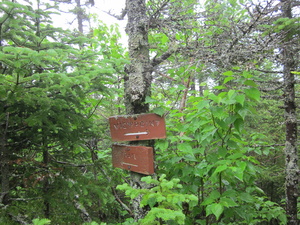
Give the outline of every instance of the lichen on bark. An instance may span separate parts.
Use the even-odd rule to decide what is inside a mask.
[[[125,87],[125,103],[128,114],[133,114],[144,113],[149,111],[149,107],[147,103],[145,103],[146,96],[150,96],[151,92],[151,75],[150,62],[148,40],[148,33],[146,25],[148,19],[146,13],[146,6],[144,0],[127,0],[126,3],[128,22],[126,28],[126,33],[128,34],[129,46],[130,65],[126,66]]]
[[[286,171],[285,180],[286,208],[286,212],[288,219],[287,225],[298,225],[299,221],[297,217],[297,201],[299,193],[299,172],[298,161],[297,138],[297,117],[295,95],[295,79],[294,75],[292,71],[296,70],[297,64],[293,57],[294,52],[288,41],[288,33],[289,32],[285,33],[286,37],[286,41],[281,44],[281,50],[283,61],[284,95],[285,120],[286,128],[285,156],[286,161],[285,166],[285,173]],[[282,17],[290,19],[292,18],[292,8],[291,1],[287,0],[281,0],[282,3],[281,8],[282,13]]]
[[[131,115],[145,113],[149,112],[149,106],[146,102],[146,97],[151,95],[151,72],[149,51],[148,38],[148,33],[146,25],[148,19],[146,13],[146,7],[145,0],[126,0],[126,5],[128,21],[126,28],[126,32],[128,36],[129,43],[128,47],[130,60],[130,64],[125,67],[126,74],[125,79],[125,103],[127,114]],[[140,207],[140,204],[142,196],[139,196],[133,200],[132,204],[135,221],[144,218],[148,210]],[[142,175],[131,171],[131,186],[136,189],[143,188],[147,188],[148,184],[141,181]],[[135,145],[140,145],[149,146],[149,141],[140,141],[129,143]]]

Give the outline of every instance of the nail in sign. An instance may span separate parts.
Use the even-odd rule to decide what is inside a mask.
[[[111,136],[113,141],[135,141],[142,140],[159,139],[166,138],[166,131],[165,122],[164,118],[158,115],[153,113],[154,114],[143,114],[123,116],[118,116],[110,117],[109,119]]]
[[[112,145],[112,156],[113,166],[116,167],[144,174],[149,175],[154,173],[154,168],[153,149],[152,147],[138,146],[115,145]]]

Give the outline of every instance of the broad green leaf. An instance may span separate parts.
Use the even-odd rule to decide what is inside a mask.
[[[225,78],[223,84],[225,84],[230,81],[236,79],[234,77],[230,76],[229,76]]]
[[[268,154],[269,156],[270,149],[269,148],[265,148],[262,152],[263,152],[263,154],[267,156]]]
[[[225,196],[231,198],[235,199],[237,197],[235,196],[239,194],[239,192],[237,190],[233,189],[228,189],[230,190],[225,190],[227,191],[223,192],[222,196],[225,197]]]
[[[242,183],[243,182],[244,172],[238,168],[236,167],[230,167],[233,171],[234,172],[234,176],[239,179]]]
[[[245,193],[240,193],[240,195],[239,196],[241,200],[246,202],[251,203],[254,201],[254,198],[248,193],[243,192]]]
[[[246,89],[244,90],[247,97],[253,100],[258,101],[260,100],[260,91],[258,89],[254,88],[248,88],[250,89]]]
[[[242,118],[244,120],[246,116],[249,112],[250,111],[246,108],[243,108],[239,110],[238,113]]]
[[[232,96],[237,92],[234,90],[229,90],[228,93],[228,98],[232,98]]]
[[[227,124],[224,120],[216,119],[216,123],[222,128],[225,130],[228,130],[228,122]]]
[[[237,159],[245,157],[244,156],[244,154],[240,152],[233,154],[229,156],[228,155],[228,159],[236,160]]]
[[[239,205],[235,202],[235,201],[230,198],[226,197],[221,197],[220,200],[220,204],[224,206],[224,207],[228,207],[228,208],[230,207],[234,207]]]
[[[218,153],[221,157],[225,157],[227,153],[227,149],[224,147],[219,147],[218,149]]]
[[[217,220],[218,220],[220,216],[223,212],[224,211],[224,207],[220,204],[219,203],[215,203],[211,205],[208,205],[206,208],[207,215],[213,214],[215,215]]]
[[[215,190],[214,190],[210,193],[209,198],[211,198],[215,200],[219,198],[221,197],[219,196],[221,196],[219,191]]]
[[[217,97],[214,93],[209,93],[208,98],[215,102],[216,103],[220,103],[222,99],[222,97],[221,99],[218,95]]]
[[[153,112],[161,116],[163,116],[165,112],[165,110],[161,107],[157,107],[153,109]]]
[[[244,84],[250,86],[255,87],[259,86],[252,80],[246,80],[244,83]]]
[[[217,118],[222,119],[227,116],[226,112],[224,111],[225,107],[213,106],[214,107],[210,107],[211,111],[213,115],[213,117]]]
[[[188,154],[184,156],[183,155],[184,160],[186,160],[188,162],[197,162],[198,161],[193,154]],[[194,170],[195,169],[190,170],[193,172]],[[192,174],[194,173],[189,173]]]
[[[162,45],[169,41],[169,39],[167,35],[162,35],[162,39],[161,37],[160,41]]]
[[[233,76],[234,72],[233,74],[233,71],[227,71],[223,73],[223,75],[228,76]]]
[[[168,146],[169,146],[169,142],[166,140],[159,140],[155,142],[156,147],[159,149],[164,150],[162,151],[167,150]]]
[[[204,101],[200,101],[197,106],[198,110],[200,110],[209,106],[209,101],[207,100],[202,100]]]
[[[222,86],[214,86],[213,88],[217,90],[221,90],[226,89],[226,87],[221,85]]]
[[[187,153],[191,153],[192,151],[192,147],[189,143],[185,142],[178,144],[178,150],[180,150],[182,152]]]
[[[218,166],[214,172],[214,173],[218,173],[223,171],[227,169],[228,166],[225,164],[224,165]]]
[[[244,120],[239,118],[234,121],[234,125],[235,129],[239,132],[241,132],[244,126]]]
[[[240,94],[236,96],[236,102],[240,103],[243,107],[244,105],[245,99],[245,95],[244,94]]]
[[[32,223],[33,221],[33,225],[46,225],[51,223],[51,220],[43,218],[44,219],[33,219]]]
[[[249,79],[254,76],[248,71],[243,71],[242,76],[248,79]]]

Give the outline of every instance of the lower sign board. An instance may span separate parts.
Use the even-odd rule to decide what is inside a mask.
[[[110,117],[109,119],[111,136],[113,141],[133,141],[144,140],[157,139],[166,138],[166,127],[164,118],[156,114],[152,113],[150,114],[140,114],[136,115],[118,116]]]
[[[152,147],[138,146],[115,145],[114,145],[112,145],[112,156],[113,166],[115,167],[124,169],[143,174],[149,175],[154,173],[154,166],[153,149]]]

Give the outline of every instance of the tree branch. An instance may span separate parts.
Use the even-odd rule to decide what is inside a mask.
[[[111,189],[113,193],[115,198],[126,211],[133,217],[134,215],[131,209],[124,203],[122,201],[119,197],[117,193],[113,187],[111,187]]]
[[[160,56],[159,57],[155,56],[151,61],[150,63],[153,68],[157,66],[167,59],[179,49],[176,48],[172,48],[170,49],[166,52]]]
[[[260,91],[265,92],[273,91],[281,89],[284,87],[284,84],[281,85],[276,87],[263,88],[259,88]]]
[[[53,161],[60,164],[67,165],[73,167],[82,167],[91,166],[95,166],[92,164],[82,164],[80,165],[67,162],[59,161]]]
[[[284,99],[283,96],[273,95],[271,96],[261,96],[262,99],[279,100],[283,100]]]
[[[119,20],[124,20],[125,17],[127,13],[127,8],[125,7],[121,12],[121,13],[122,14],[118,15],[111,13],[111,11],[107,11],[109,12],[106,11],[102,11],[105,13]]]

